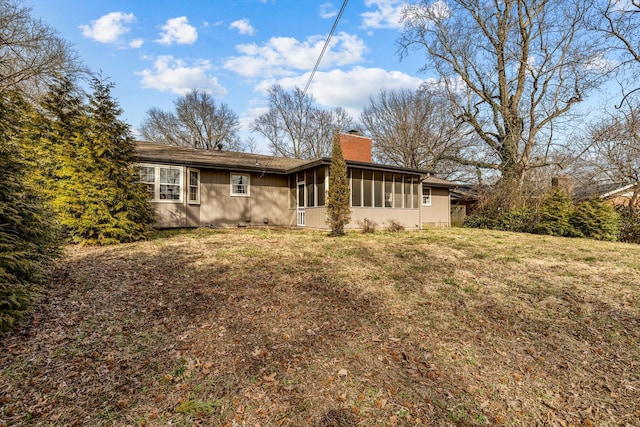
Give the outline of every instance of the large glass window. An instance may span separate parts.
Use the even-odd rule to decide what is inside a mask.
[[[241,174],[231,174],[231,196],[249,196],[250,189],[249,184],[250,186],[250,179],[249,175]]]
[[[325,167],[320,167],[316,172],[316,176],[317,198],[317,206],[325,206],[325,178],[326,174],[325,171]]]
[[[412,178],[412,195],[413,207],[415,208],[419,208],[420,202],[419,203],[420,194],[419,190],[420,188],[420,184],[419,177],[415,176],[413,177]]]
[[[381,172],[373,172],[374,186],[374,207],[383,207],[383,202],[384,198],[382,174]]]
[[[404,175],[403,177],[404,187],[404,207],[407,208],[413,208],[412,204],[411,183],[411,176]]]
[[[403,208],[403,187],[402,176],[398,174],[394,174],[394,208]]]
[[[368,170],[363,170],[363,206],[368,207],[373,207],[372,181],[373,175],[372,171]]]
[[[351,169],[352,177],[351,182],[352,180],[351,188],[352,202],[352,206],[357,207],[362,206],[362,170],[358,169]]]
[[[385,203],[384,207],[393,207],[393,174],[389,173],[384,173],[384,183],[385,193],[384,197]]]
[[[309,170],[311,171],[306,171],[306,183],[307,191],[306,189],[307,197],[307,207],[315,207],[315,202],[314,179],[314,170]]]

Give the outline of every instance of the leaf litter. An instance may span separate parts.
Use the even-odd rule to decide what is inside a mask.
[[[640,246],[461,229],[429,230],[413,233],[362,235],[354,233],[336,240],[316,231],[266,230],[202,230],[166,234],[147,242],[108,247],[69,247],[39,305],[21,327],[3,336],[0,346],[0,425],[107,426],[383,426],[518,425],[575,426],[640,425]]]

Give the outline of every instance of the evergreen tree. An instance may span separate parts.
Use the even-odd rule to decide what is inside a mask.
[[[334,134],[329,177],[329,184],[327,198],[327,223],[331,228],[331,236],[343,235],[345,225],[351,220],[350,199],[350,191],[346,165],[339,140],[339,135],[337,131]]]
[[[9,328],[29,307],[52,261],[59,255],[57,230],[52,221],[52,216],[46,210],[42,200],[28,178],[35,171],[25,159],[21,145],[21,125],[26,115],[25,110],[29,108],[16,93],[0,93],[0,331]]]
[[[612,205],[599,198],[593,198],[581,203],[575,210],[570,218],[570,222],[576,236],[590,238],[598,240],[606,240],[613,241],[617,240],[620,223],[620,218],[618,213]]]
[[[570,219],[574,209],[571,199],[566,192],[560,189],[552,189],[547,195],[542,204],[539,211],[539,220],[533,231],[539,234],[543,234],[559,236],[569,236],[573,235],[573,230],[570,223]]]
[[[144,189],[138,182],[137,174],[133,168],[135,145],[128,125],[119,119],[121,109],[111,95],[113,85],[98,78],[92,79],[88,105],[71,80],[63,77],[51,86],[41,105],[41,113],[34,118],[30,133],[33,157],[39,164],[41,172],[38,178],[38,185],[46,195],[66,236],[74,243],[106,244],[139,240],[147,234],[153,219]]]
[[[75,150],[73,163],[64,166],[58,203],[61,207],[61,223],[67,230],[72,241],[99,244],[107,244],[140,240],[149,232],[153,218],[145,190],[138,182],[137,174],[133,167],[135,152],[135,144],[128,124],[119,119],[121,109],[111,95],[112,84],[98,78],[92,78],[91,85],[93,92],[89,96],[89,102],[83,127],[84,134],[70,139]]]

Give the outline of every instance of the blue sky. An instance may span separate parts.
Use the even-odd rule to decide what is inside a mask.
[[[183,1],[147,0],[32,0],[33,15],[58,30],[61,36],[72,43],[87,66],[109,78],[116,84],[114,94],[124,111],[123,117],[135,130],[151,106],[171,110],[176,97],[194,88],[210,91],[217,101],[224,102],[239,115],[243,128],[242,137],[253,136],[248,130],[251,121],[267,109],[265,90],[275,82],[286,88],[304,87],[343,1],[269,0]],[[370,96],[382,89],[416,88],[423,80],[432,77],[418,71],[425,57],[415,54],[400,62],[396,42],[400,28],[399,19],[404,0],[350,0],[346,8],[319,69],[309,89],[319,104],[329,107],[343,106],[356,118]]]

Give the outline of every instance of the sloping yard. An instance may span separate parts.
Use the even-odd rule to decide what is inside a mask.
[[[0,425],[109,426],[446,426],[451,425],[640,426],[640,246],[467,229],[431,229],[421,232],[371,235],[351,234],[338,240],[316,232],[273,230],[201,230],[166,234],[147,242],[110,247],[70,247],[41,303],[19,329],[0,338]]]

